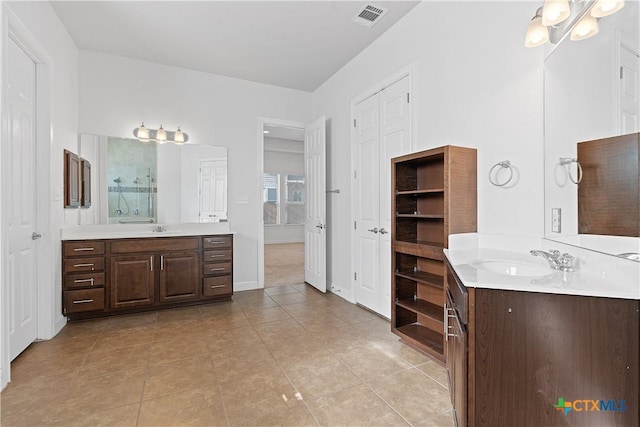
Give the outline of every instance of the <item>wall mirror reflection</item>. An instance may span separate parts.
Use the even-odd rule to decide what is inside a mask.
[[[179,145],[142,142],[134,138],[90,135],[80,135],[80,153],[93,164],[91,172],[92,198],[91,208],[80,211],[80,224],[188,223],[227,221],[227,148],[200,144],[189,144]]]
[[[545,238],[615,255],[640,252],[640,241],[637,236],[621,235],[615,232],[581,232],[579,225],[579,198],[580,180],[583,171],[586,179],[597,179],[608,168],[617,169],[602,156],[596,156],[597,162],[591,161],[580,170],[577,161],[580,156],[578,146],[586,147],[585,142],[610,138],[610,150],[622,149],[622,144],[616,145],[616,136],[640,132],[640,42],[640,10],[638,2],[626,2],[624,8],[615,14],[598,21],[599,32],[587,40],[571,41],[567,36],[545,57],[544,72],[545,195]],[[625,221],[631,228],[640,229],[640,220],[637,209],[617,221]],[[589,206],[589,210],[606,208],[613,202],[606,197],[601,197],[601,206]],[[624,176],[619,179],[638,182],[638,176]],[[616,157],[633,156],[631,152]],[[597,186],[589,186],[592,195],[593,191]],[[608,191],[603,187],[594,191]],[[636,144],[635,155],[636,162],[638,158]]]

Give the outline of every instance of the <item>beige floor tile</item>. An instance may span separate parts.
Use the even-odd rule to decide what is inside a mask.
[[[226,426],[227,423],[221,398],[217,387],[201,388],[144,401],[141,405],[138,426]]]
[[[24,400],[14,400],[10,398],[5,398],[6,389],[2,394],[2,406],[0,416],[0,424],[4,427],[22,427],[41,426],[49,424],[56,420],[68,415],[71,411],[67,409],[66,404],[68,397],[67,390],[58,384],[57,390],[52,390],[46,395],[40,395],[35,388],[30,399]]]
[[[14,367],[12,367],[11,373],[12,381],[18,384],[30,384],[33,382],[39,382],[43,378],[47,378],[51,381],[65,382],[70,381],[77,377],[81,370],[81,366],[91,353],[91,352],[59,358],[49,358],[45,359],[31,358],[27,358]]]
[[[186,335],[183,337],[172,337],[163,341],[157,341],[151,344],[149,348],[149,364],[154,365],[161,364],[177,360],[189,358],[200,355],[206,355],[210,352],[206,342],[200,335]]]
[[[158,316],[158,312],[146,312],[144,313],[132,314],[128,315],[114,316],[108,319],[105,327],[106,330],[113,330],[128,329],[154,325],[157,321]]]
[[[250,415],[246,418],[231,425],[240,427],[271,426],[296,427],[314,427],[319,425],[303,403],[300,402],[285,409],[276,410],[272,412],[262,413],[255,415]]]
[[[293,304],[289,304],[282,307],[289,315],[296,319],[305,318],[315,317],[323,315],[327,315],[334,316],[327,307],[318,307],[317,305],[311,304],[305,301],[305,302]]]
[[[196,319],[200,317],[200,310],[198,306],[188,307],[176,308],[161,310],[157,312],[157,323],[170,322],[182,320]]]
[[[417,368],[443,386],[443,387],[448,388],[448,379],[447,372],[445,367],[433,361],[429,361],[429,362],[422,364],[416,366]]]
[[[205,341],[211,350],[212,351],[216,351],[217,349],[230,347],[239,349],[248,346],[262,344],[262,341],[260,337],[252,326],[251,326],[228,330],[213,331],[205,335],[206,340]]]
[[[296,289],[291,286],[287,285],[280,285],[282,286],[278,286],[267,288],[265,288],[264,293],[270,296],[286,294],[294,294],[299,292]]]
[[[242,313],[242,309],[241,306],[233,301],[228,301],[224,302],[221,302],[206,304],[198,306],[201,316],[207,318],[211,317],[215,318],[218,317],[222,317],[235,314],[236,313]]]
[[[298,292],[293,293],[281,294],[270,296],[278,305],[283,306],[294,304],[302,303],[306,301],[308,297]]]
[[[343,362],[359,377],[365,381],[370,381],[375,378],[395,373],[409,368],[412,366],[402,359],[396,356],[383,351],[378,347],[372,344],[351,348],[344,351],[335,351],[336,356]]]
[[[448,411],[431,418],[423,420],[414,425],[421,427],[455,427],[455,423],[452,410]]]
[[[112,373],[108,372],[104,372],[102,376],[87,378],[80,378],[72,383],[72,387],[67,401],[65,404],[70,412],[90,412],[110,409],[140,402],[142,397],[142,392],[146,377],[146,368],[135,369]]]
[[[280,342],[285,342],[288,340],[292,340],[299,339],[308,335],[308,333],[300,326],[298,322],[291,318],[288,319],[254,325],[255,330],[264,342],[268,344],[275,341]]]
[[[157,323],[154,327],[154,341],[160,341],[175,338],[180,338],[187,335],[194,336],[195,340],[197,335],[200,339],[204,340],[204,335],[210,328],[208,321],[204,321],[199,317],[195,317],[181,320],[161,322]]]
[[[122,371],[138,368],[145,368],[148,364],[148,352],[150,344],[140,344],[111,350],[93,351],[87,354],[84,360],[77,375],[85,377],[91,377],[103,375],[106,373]]]
[[[82,335],[56,337],[57,339],[33,343],[29,347],[28,359],[44,360],[47,359],[62,359],[90,352],[101,334],[97,333],[80,334]]]
[[[77,336],[87,334],[96,334],[108,329],[109,318],[103,318],[101,319],[97,319],[73,322],[68,322],[65,326],[56,336],[56,338],[69,337]]]
[[[322,426],[396,426],[409,425],[406,421],[365,385],[359,385],[315,400],[307,401],[310,411]]]
[[[226,382],[242,379],[242,376],[274,373],[280,375],[282,372],[278,364],[266,347],[262,344],[237,349],[233,352],[226,352],[226,354],[216,353],[212,355],[217,380],[222,384]]]
[[[258,307],[256,308],[250,308],[244,310],[246,316],[250,321],[251,323],[255,324],[272,322],[291,318],[286,311],[279,307]]]
[[[415,366],[421,365],[427,363],[435,363],[431,357],[419,351],[415,350],[407,345],[400,342],[399,339],[394,338],[393,340],[374,340],[375,345],[382,349],[384,351],[399,357],[411,364]]]
[[[240,314],[235,314],[228,316],[212,318],[204,318],[200,322],[200,326],[206,338],[209,334],[217,332],[253,326],[251,323],[243,313]]]
[[[186,391],[198,388],[217,388],[217,383],[212,360],[210,356],[199,356],[191,359],[184,359],[163,364],[149,366],[148,375],[144,389],[143,400],[147,400],[167,395]]]
[[[369,383],[369,386],[400,414],[412,424],[437,415],[451,408],[449,391],[417,369],[412,368],[396,374],[377,378]]]
[[[96,351],[106,350],[120,348],[140,344],[151,343],[154,338],[154,331],[153,327],[148,325],[126,329],[121,329],[105,332],[100,335],[93,346],[93,350]]]
[[[71,413],[65,413],[62,418],[52,421],[49,425],[63,427],[84,427],[88,426],[95,427],[111,427],[115,426],[122,427],[135,427],[137,422],[140,405],[137,403],[101,411],[79,411]]]

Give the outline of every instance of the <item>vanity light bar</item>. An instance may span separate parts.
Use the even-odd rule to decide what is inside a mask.
[[[170,131],[163,129],[161,124],[159,129],[151,129],[146,127],[142,121],[141,125],[133,130],[133,135],[139,140],[143,142],[157,142],[162,144],[166,142],[172,142],[179,145],[186,143],[189,139],[188,134],[184,132],[178,127],[176,131]]]

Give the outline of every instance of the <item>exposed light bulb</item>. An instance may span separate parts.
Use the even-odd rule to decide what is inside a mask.
[[[596,18],[590,15],[585,15],[576,25],[571,32],[570,39],[573,41],[578,41],[587,39],[597,34],[598,32],[598,23]]]
[[[531,21],[528,26],[525,38],[525,47],[529,48],[541,46],[549,41],[549,32],[548,28],[542,25],[542,20],[541,16],[537,13],[535,17]]]
[[[179,144],[184,144],[185,142],[185,138],[184,134],[181,130],[179,126],[178,127],[174,135],[174,143]]]
[[[568,0],[545,0],[543,8],[542,17],[542,25],[547,26],[552,26],[557,24],[567,19],[570,15],[570,8]]]
[[[165,143],[167,139],[166,131],[163,128],[161,124],[160,127],[156,132],[156,140],[161,143]]]
[[[263,134],[268,134],[271,132],[269,130],[265,130],[264,129]]]
[[[605,17],[613,14],[617,12],[624,7],[624,0],[598,0],[595,5],[590,12],[591,16],[596,18]]]

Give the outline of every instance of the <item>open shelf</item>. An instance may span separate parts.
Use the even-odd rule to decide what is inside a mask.
[[[444,289],[444,277],[439,275],[421,271],[397,271],[395,276],[403,277],[407,279],[426,284],[442,289]]]
[[[430,214],[408,213],[397,213],[396,216],[398,218],[406,218],[427,219],[444,219],[444,214],[440,214],[436,215]]]
[[[417,323],[413,323],[397,327],[397,331],[416,341],[421,343],[426,346],[429,347],[439,354],[443,354],[443,335],[437,332],[423,326]]]
[[[397,305],[413,312],[423,315],[432,319],[439,323],[443,324],[443,307],[436,305],[424,300],[418,299],[408,299],[404,300],[395,301]]]
[[[433,189],[412,190],[404,191],[398,191],[397,190],[396,195],[400,196],[405,195],[424,195],[438,193],[444,193],[444,188],[435,188]]]

